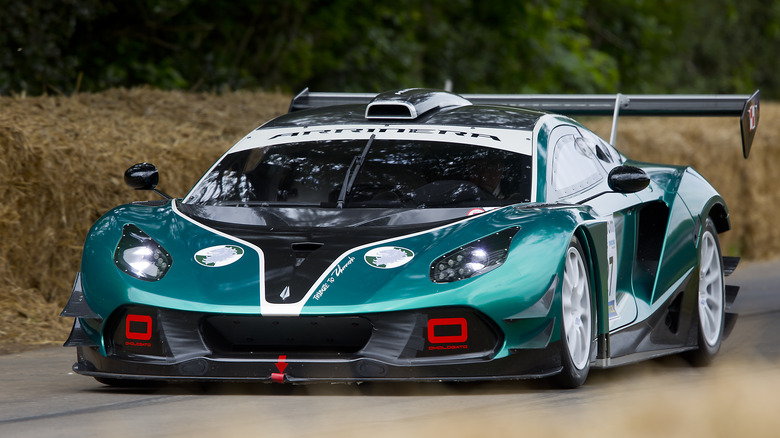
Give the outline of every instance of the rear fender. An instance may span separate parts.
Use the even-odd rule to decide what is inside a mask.
[[[715,224],[718,233],[725,232],[731,228],[728,209],[724,200],[721,195],[717,192],[707,180],[692,168],[687,168],[677,193],[683,200],[694,218],[699,218],[700,222],[710,216]],[[698,228],[698,235],[702,232],[701,227]]]

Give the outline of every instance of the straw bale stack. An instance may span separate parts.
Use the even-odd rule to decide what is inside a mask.
[[[286,110],[290,97],[274,94],[240,92],[222,95],[167,92],[143,89],[112,90],[96,94],[81,94],[70,97],[0,97],[0,282],[0,352],[15,349],[19,344],[35,345],[64,342],[71,320],[56,317],[68,297],[79,262],[82,244],[90,225],[111,207],[132,201],[157,198],[155,194],[133,191],[123,184],[123,171],[134,163],[146,161],[156,164],[161,172],[160,189],[174,196],[182,196],[222,153],[251,129]]]

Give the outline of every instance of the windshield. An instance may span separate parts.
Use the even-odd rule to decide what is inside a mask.
[[[531,157],[520,153],[462,143],[402,140],[380,140],[340,139],[288,143],[233,152],[224,156],[189,194],[185,202],[200,205],[269,205],[333,207],[396,207],[419,208],[481,206],[497,206],[531,201]]]

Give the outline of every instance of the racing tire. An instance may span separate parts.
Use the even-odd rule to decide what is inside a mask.
[[[560,387],[571,389],[581,386],[585,381],[589,373],[594,342],[595,322],[592,300],[590,279],[582,246],[577,238],[573,237],[566,252],[562,285],[561,352],[562,371],[555,378],[556,382]]]
[[[725,316],[725,286],[721,250],[716,229],[711,219],[707,218],[699,246],[699,278],[697,304],[698,344],[698,349],[690,351],[687,356],[688,360],[695,366],[706,366],[712,362],[719,350],[723,339]]]

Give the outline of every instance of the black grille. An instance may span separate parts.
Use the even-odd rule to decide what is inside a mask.
[[[355,353],[363,348],[371,337],[372,325],[367,319],[360,317],[266,317],[250,315],[217,315],[206,317],[203,321],[201,329],[206,345],[217,354],[254,354],[286,352],[303,352],[315,354],[348,354]]]

